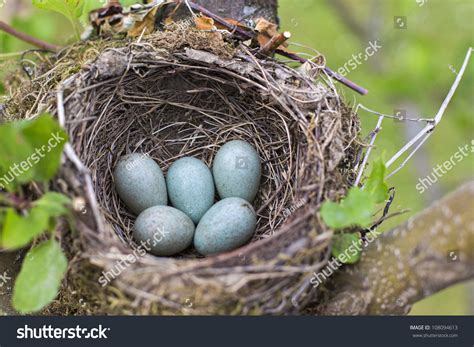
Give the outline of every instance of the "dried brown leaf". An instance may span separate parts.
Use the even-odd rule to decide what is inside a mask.
[[[143,32],[146,36],[146,34],[151,34],[155,29],[155,16],[157,12],[158,8],[159,7],[156,7],[150,11],[144,16],[142,20],[140,20],[136,21],[134,25],[128,32],[128,36],[131,37],[135,37],[140,36]]]
[[[278,30],[278,26],[274,23],[270,22],[263,18],[256,19],[256,25],[255,30],[257,33],[256,39],[260,47],[264,47],[273,37],[280,35]],[[288,46],[286,42],[284,44],[278,47],[278,49],[289,52],[286,48]]]
[[[200,17],[195,17],[194,20],[196,27],[199,30],[214,30],[218,29],[216,27],[213,19],[205,16],[198,16]]]

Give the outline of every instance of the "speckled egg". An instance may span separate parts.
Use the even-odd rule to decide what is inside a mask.
[[[213,171],[214,179],[218,193],[221,198],[238,197],[246,200],[250,202],[254,200],[259,188],[261,173],[261,162],[257,152],[251,145],[246,142],[238,140],[227,142],[217,153],[213,165]]]
[[[256,228],[256,214],[249,202],[240,198],[226,198],[217,203],[203,216],[196,229],[194,237],[194,245],[197,251],[204,255],[208,255],[220,253],[235,249],[246,243],[252,236]]]
[[[158,256],[171,256],[184,250],[192,244],[195,228],[194,224],[190,218],[182,212],[172,207],[166,206],[155,206],[146,210],[139,215],[134,226],[133,236],[136,241],[151,253]]]
[[[210,170],[204,162],[192,157],[185,157],[178,160],[171,165],[168,171],[166,179],[169,198],[172,205],[187,215],[197,224],[202,217],[214,203],[215,191],[213,176]]]
[[[156,162],[149,157],[143,154],[135,153],[120,158],[114,170],[114,177],[115,187],[120,197],[127,207],[137,215],[150,207],[160,205],[167,205],[168,200],[166,184],[162,171]]]

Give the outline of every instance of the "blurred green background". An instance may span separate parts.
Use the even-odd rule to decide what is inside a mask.
[[[452,70],[459,71],[469,47],[474,47],[474,0],[353,0],[349,1],[327,0],[280,0],[280,15],[283,29],[293,32],[292,40],[313,48],[325,56],[329,67],[336,70],[376,40],[381,49],[345,76],[370,90],[369,94],[362,97],[346,88],[340,88],[349,103],[361,103],[372,110],[391,115],[397,110],[405,110],[407,116],[414,118],[432,118],[438,111],[456,76]],[[438,198],[474,177],[474,157],[472,153],[421,195],[415,188],[419,178],[428,176],[434,167],[449,159],[460,146],[470,145],[474,137],[474,61],[472,57],[461,83],[439,126],[422,148],[403,169],[388,180],[389,186],[396,186],[396,199],[391,211],[409,208],[411,212],[389,220],[383,225],[384,229],[397,225]],[[470,314],[474,312],[474,283],[468,283],[451,287],[415,305],[410,313],[431,315]],[[371,159],[385,154],[385,158],[389,158],[418,132],[422,124],[385,119]],[[360,115],[365,135],[376,126],[377,115],[361,111]],[[302,50],[297,47],[290,47],[294,50]]]
[[[292,41],[314,48],[326,57],[328,67],[337,70],[350,60],[354,54],[364,53],[370,42],[375,42],[382,47],[371,57],[359,64],[348,73],[346,77],[370,90],[368,95],[362,97],[339,85],[340,91],[351,105],[362,103],[367,107],[385,114],[394,114],[395,110],[404,110],[406,116],[414,118],[430,118],[434,117],[453,82],[469,47],[474,47],[474,0],[280,0],[280,16],[282,28],[293,33]],[[401,171],[389,179],[389,184],[396,187],[396,199],[391,212],[409,208],[410,212],[387,221],[384,225],[385,230],[400,223],[438,198],[474,177],[474,160],[472,153],[441,178],[422,195],[415,189],[418,179],[430,174],[435,166],[449,159],[459,148],[474,141],[474,63],[472,58],[462,81],[440,124],[424,146]],[[68,20],[60,15],[32,8],[30,0],[0,0],[0,20],[6,21],[16,28],[46,41],[60,45],[75,40],[74,30]],[[466,283],[449,288],[415,305],[411,314],[442,315],[474,313],[474,283]],[[372,159],[384,155],[388,159],[411,138],[423,124],[385,119],[382,131],[378,137]],[[18,59],[22,51],[31,47],[0,31],[0,80],[12,64],[4,59]],[[361,110],[360,115],[365,135],[376,126],[377,116]],[[313,54],[310,50],[294,46],[291,50]],[[0,83],[0,94],[9,94]],[[94,4],[101,0],[85,0]]]

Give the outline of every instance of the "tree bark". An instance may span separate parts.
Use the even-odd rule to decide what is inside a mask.
[[[473,221],[474,201],[474,180],[435,203],[430,207],[401,226],[383,234],[366,248],[359,263],[346,266],[336,273],[328,285],[328,294],[323,303],[315,310],[318,315],[352,315],[369,314],[374,315],[397,314],[406,314],[410,311],[412,304],[451,285],[474,277],[474,225]]]
[[[195,0],[194,2],[219,15],[226,18],[232,18],[240,21],[256,19],[262,17],[274,23],[278,23],[277,8],[277,0]]]

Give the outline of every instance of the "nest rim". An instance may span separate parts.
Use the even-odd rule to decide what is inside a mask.
[[[208,33],[179,33],[180,40],[172,40],[161,34],[155,34],[141,43],[133,42],[121,47],[105,47],[96,58],[84,69],[60,81],[57,88],[56,104],[48,107],[57,115],[61,125],[66,128],[74,140],[77,129],[71,132],[71,126],[81,114],[86,114],[89,106],[77,107],[84,95],[94,88],[103,88],[106,83],[123,82],[123,73],[139,73],[145,61],[160,65],[178,60],[196,67],[199,73],[212,66],[207,78],[217,78],[216,71],[227,73],[229,79],[240,79],[241,83],[263,91],[261,96],[279,104],[280,112],[291,119],[299,134],[305,134],[303,144],[297,143],[296,151],[305,148],[313,154],[309,157],[301,151],[290,171],[298,172],[300,182],[289,182],[295,197],[304,197],[306,203],[292,212],[271,235],[247,244],[233,251],[201,259],[160,258],[148,254],[140,258],[116,285],[128,295],[140,297],[140,293],[131,291],[126,287],[131,283],[143,283],[143,279],[135,281],[134,272],[138,271],[139,263],[147,269],[154,268],[162,279],[191,274],[198,276],[219,275],[219,268],[227,269],[231,268],[244,276],[255,272],[263,274],[273,272],[276,257],[282,252],[289,258],[300,252],[309,253],[294,261],[286,260],[289,264],[300,264],[306,270],[296,271],[297,275],[323,267],[328,259],[328,247],[333,234],[319,219],[317,212],[320,203],[327,198],[337,198],[345,193],[348,177],[354,162],[359,127],[356,116],[340,102],[337,92],[326,85],[313,82],[314,75],[307,75],[271,59],[260,60],[243,47],[231,52],[226,45],[216,44],[208,45],[216,39]],[[83,252],[79,257],[102,269],[106,269],[115,263],[118,257],[130,254],[133,249],[108,227],[100,206],[101,202],[96,193],[97,178],[84,158],[75,140],[66,149],[67,164],[61,169],[60,179],[56,183],[57,189],[86,201],[88,213],[84,216],[77,210],[76,217],[80,231],[80,248]],[[113,63],[118,70],[100,68],[101,59]],[[326,152],[334,156],[334,163],[325,159]],[[327,172],[338,172],[333,179],[326,176]],[[314,180],[315,173],[320,173],[321,184]],[[111,176],[112,160],[106,171]],[[141,301],[152,300],[146,295],[142,295]],[[297,86],[285,84],[287,81],[297,82]],[[302,236],[309,237],[302,243]],[[280,211],[289,206],[283,204]],[[173,307],[166,301],[165,306]],[[257,146],[260,155],[262,148]],[[273,251],[261,253],[266,249]],[[205,42],[198,41],[204,37]]]

